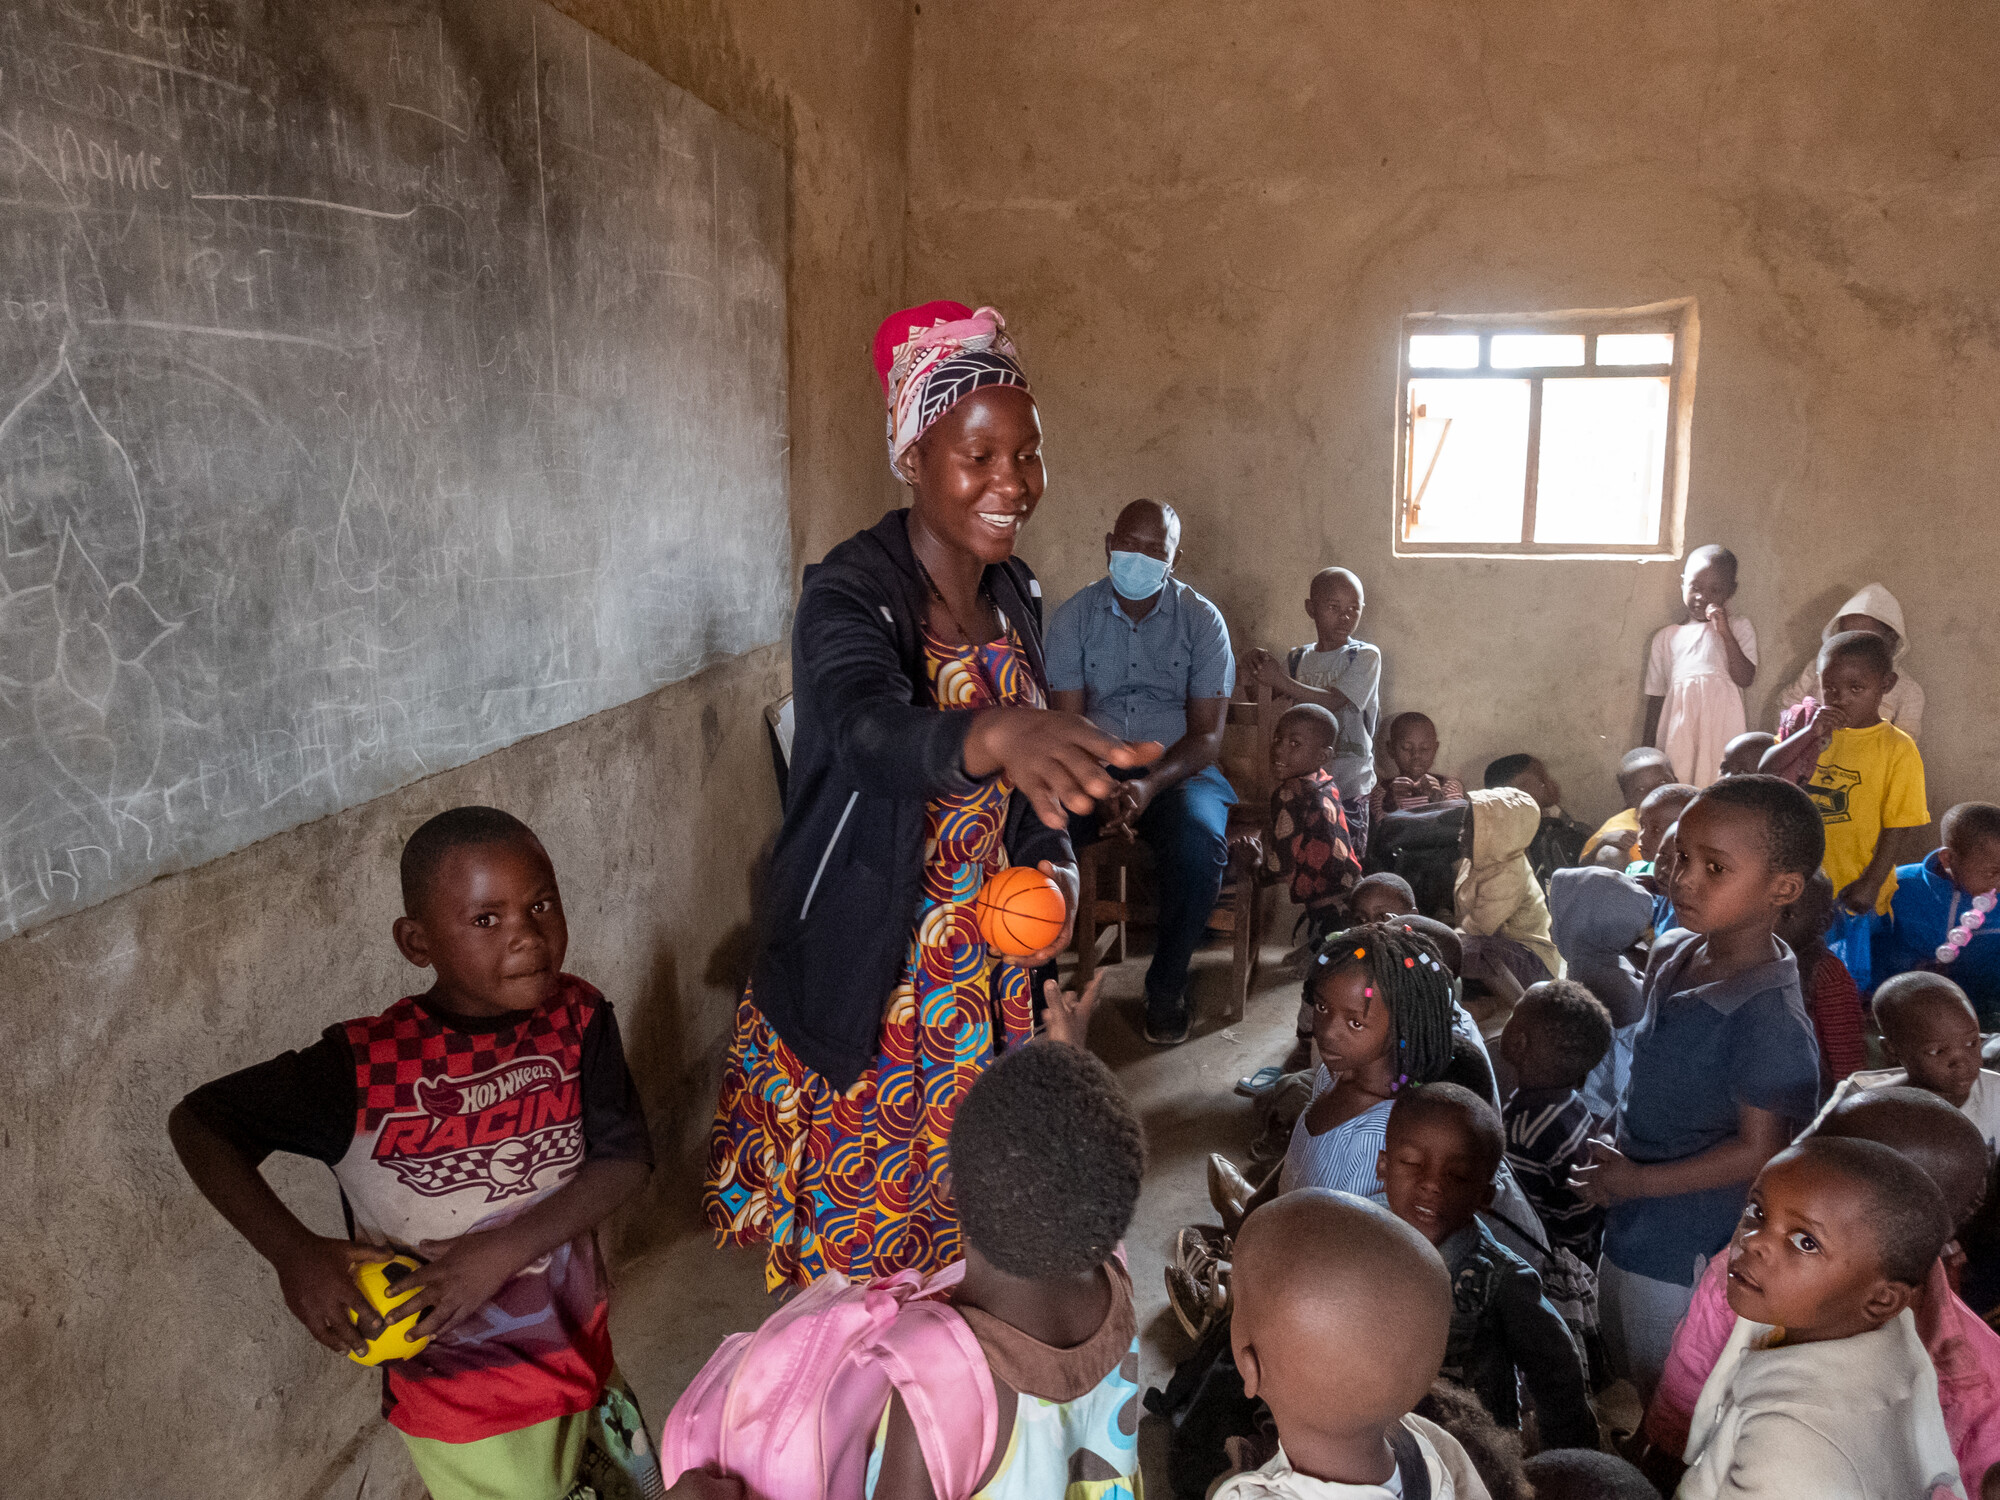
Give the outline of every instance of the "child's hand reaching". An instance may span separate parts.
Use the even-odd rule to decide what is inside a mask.
[[[1276,694],[1283,695],[1291,680],[1288,674],[1274,655],[1264,648],[1252,648],[1249,657],[1249,662],[1252,679],[1261,686],[1268,688]]]
[[[1571,1174],[1570,1185],[1586,1202],[1602,1207],[1643,1195],[1640,1189],[1639,1167],[1620,1152],[1609,1138],[1595,1138],[1590,1143],[1592,1158],[1590,1165],[1574,1168]]]
[[[1045,981],[1044,992],[1046,1007],[1043,1020],[1045,1038],[1087,1050],[1087,1040],[1090,1019],[1097,1003],[1104,972],[1100,969],[1080,994],[1063,990],[1056,980]]]
[[[382,1332],[383,1320],[373,1311],[353,1279],[354,1267],[393,1259],[393,1248],[315,1236],[275,1263],[286,1307],[324,1347],[337,1352],[365,1351],[367,1340]],[[350,1318],[350,1312],[358,1315],[359,1324]]]

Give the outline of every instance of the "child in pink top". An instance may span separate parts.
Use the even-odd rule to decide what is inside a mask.
[[[1934,1264],[1914,1311],[1919,1335],[1935,1366],[1945,1427],[1968,1493],[1978,1494],[1982,1475],[2000,1462],[2000,1337],[1953,1292],[1945,1269],[1955,1247]],[[1831,1105],[1814,1127],[1814,1133],[1876,1140],[1915,1161],[1936,1181],[1957,1224],[1962,1224],[1977,1208],[1985,1190],[1987,1148],[1976,1126],[1938,1097],[1913,1088],[1889,1087],[1854,1094]],[[1642,1436],[1665,1455],[1683,1454],[1695,1405],[1738,1320],[1727,1301],[1727,1256],[1711,1258],[1697,1284],[1689,1309],[1674,1333],[1672,1347],[1645,1418]]]

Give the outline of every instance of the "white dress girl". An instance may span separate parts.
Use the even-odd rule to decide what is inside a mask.
[[[1719,778],[1722,755],[1727,743],[1748,728],[1741,691],[1730,674],[1726,649],[1716,626],[1703,619],[1661,628],[1651,642],[1643,693],[1664,699],[1655,744],[1666,754],[1680,781],[1703,788]],[[1758,662],[1754,628],[1746,618],[1730,614],[1727,627],[1751,664]]]

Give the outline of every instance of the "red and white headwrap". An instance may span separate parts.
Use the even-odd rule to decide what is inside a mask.
[[[891,465],[900,480],[905,478],[895,463],[928,428],[967,395],[988,386],[1029,387],[1000,313],[988,306],[975,311],[956,301],[934,301],[893,314],[877,329],[873,349],[876,372],[881,379],[888,408],[888,437]]]

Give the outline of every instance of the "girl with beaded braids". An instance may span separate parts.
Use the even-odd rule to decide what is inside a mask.
[[[1224,1228],[1232,1234],[1243,1217],[1272,1197],[1304,1187],[1330,1188],[1386,1202],[1377,1167],[1391,1104],[1400,1091],[1442,1079],[1453,1055],[1451,974],[1432,939],[1393,919],[1389,924],[1354,928],[1329,937],[1310,966],[1303,988],[1319,1058],[1312,1100],[1295,1125],[1288,1151],[1278,1171],[1234,1213],[1223,1209]]]
[[[1305,980],[1305,997],[1313,1010],[1315,1043],[1320,1059],[1313,1100],[1298,1121],[1277,1182],[1280,1193],[1304,1187],[1326,1187],[1384,1201],[1374,1155],[1382,1150],[1390,1107],[1397,1092],[1442,1078],[1452,1056],[1451,976],[1432,940],[1403,925],[1392,924],[1343,933],[1323,946]]]

